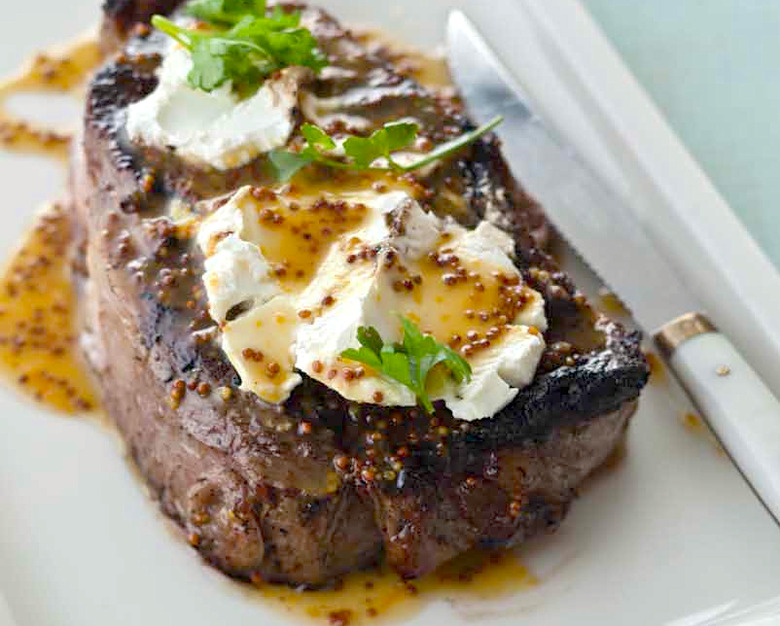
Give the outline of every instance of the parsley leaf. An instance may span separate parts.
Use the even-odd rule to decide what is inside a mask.
[[[498,116],[489,123],[439,146],[410,164],[402,165],[393,159],[393,154],[412,145],[418,137],[419,129],[417,124],[406,122],[394,122],[386,124],[368,137],[349,136],[343,143],[344,160],[339,160],[327,153],[338,148],[336,141],[320,128],[309,123],[302,125],[301,132],[306,142],[300,152],[292,152],[282,148],[272,151],[269,156],[278,180],[286,182],[305,166],[315,162],[335,168],[357,171],[374,170],[380,171],[411,172],[454,154],[492,130],[502,122],[503,118]],[[377,163],[380,159],[385,159],[386,165]]]
[[[309,146],[317,150],[321,149],[326,150],[332,150],[337,147],[335,142],[327,133],[317,126],[310,124],[303,124],[301,131],[303,136],[306,140]]]
[[[428,376],[437,366],[444,365],[457,383],[470,380],[471,370],[469,363],[449,347],[438,342],[432,336],[423,334],[413,322],[402,316],[401,322],[404,333],[401,344],[385,344],[376,329],[372,327],[359,327],[357,334],[358,341],[362,346],[358,349],[347,349],[340,354],[342,358],[362,363],[376,370],[384,376],[400,383],[413,391],[421,405],[430,413],[434,412],[433,405],[426,388]]]
[[[237,93],[244,96],[253,94],[266,78],[282,68],[293,66],[303,66],[318,71],[327,65],[327,60],[317,46],[317,41],[308,29],[300,27],[300,12],[286,12],[278,6],[267,16],[265,0],[192,0],[185,8],[186,13],[206,23],[208,29],[183,27],[159,15],[152,16],[152,25],[174,39],[191,53],[192,68],[187,78],[191,87],[210,92],[229,82]]]
[[[401,122],[385,124],[381,129],[374,132],[367,138],[353,136],[348,138],[344,143],[344,150],[346,155],[351,158],[355,166],[360,169],[368,169],[376,160],[385,157],[391,165],[399,166],[393,162],[391,153],[407,147],[416,140],[419,129],[418,124]]]
[[[261,64],[265,60],[253,59],[253,52],[248,44],[241,44],[216,38],[196,37],[193,41],[191,51],[193,65],[187,79],[191,86],[207,91],[211,91],[221,86],[230,80],[237,85],[259,84],[264,79]]]
[[[497,116],[489,122],[476,129],[475,129],[438,146],[419,160],[410,165],[403,168],[406,171],[412,171],[426,166],[436,161],[443,159],[456,153],[466,146],[474,142],[484,135],[492,131],[504,121],[503,116]]]
[[[265,15],[266,7],[266,0],[193,0],[184,8],[187,14],[200,20],[214,24],[234,25],[248,14]]]
[[[307,143],[300,152],[294,152],[284,149],[276,149],[269,152],[268,157],[273,168],[276,179],[283,182],[289,181],[299,170],[314,162],[318,162],[335,168],[348,169],[347,165],[328,157],[324,152],[338,148],[336,142],[320,128],[311,124],[304,124],[300,131]]]
[[[296,173],[304,167],[312,163],[312,159],[306,154],[277,149],[270,152],[268,155],[270,162],[273,168],[275,177],[280,181],[286,182],[293,178]]]
[[[361,345],[376,353],[380,353],[384,344],[377,330],[372,327],[360,327],[357,332],[358,339]]]

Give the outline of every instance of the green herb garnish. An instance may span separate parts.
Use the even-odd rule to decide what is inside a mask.
[[[304,124],[300,130],[306,143],[298,153],[283,149],[272,150],[269,157],[279,180],[286,181],[293,177],[301,168],[315,162],[334,168],[357,171],[374,170],[382,171],[409,172],[419,169],[453,154],[492,130],[502,122],[503,118],[499,116],[483,126],[438,146],[411,164],[401,165],[393,158],[394,153],[409,147],[416,141],[419,131],[418,124],[407,122],[394,122],[386,124],[368,137],[349,136],[342,144],[344,155],[343,160],[331,154],[338,146],[335,140],[319,127],[312,124]],[[376,164],[381,158],[387,164]]]
[[[469,363],[449,347],[438,342],[432,336],[423,334],[415,324],[402,316],[401,321],[404,333],[402,343],[385,344],[376,329],[372,327],[360,327],[356,335],[361,346],[359,349],[348,349],[341,353],[342,358],[362,363],[372,368],[384,376],[400,383],[413,391],[420,403],[428,413],[433,413],[433,405],[426,388],[426,384],[429,374],[439,365],[446,367],[457,383],[470,380],[471,370]]]
[[[184,28],[160,15],[153,16],[151,24],[174,39],[189,51],[192,59],[192,68],[188,75],[188,83],[194,88],[210,92],[229,82],[237,93],[244,96],[254,93],[268,76],[286,67],[303,66],[318,71],[328,64],[324,54],[318,49],[316,40],[308,29],[300,27],[300,11],[286,12],[278,6],[267,16],[265,0],[193,0],[185,8],[186,13],[206,23],[208,30]]]
[[[265,16],[266,8],[266,0],[191,0],[184,9],[187,14],[200,20],[214,24],[230,26],[237,24],[245,15]]]

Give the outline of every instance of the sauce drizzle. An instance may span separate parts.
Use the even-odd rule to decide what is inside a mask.
[[[443,54],[429,53],[417,47],[399,41],[383,31],[371,28],[361,28],[354,32],[359,42],[371,49],[384,55],[397,69],[400,73],[414,79],[422,85],[432,90],[450,94],[454,93],[453,83],[447,60]]]
[[[405,581],[385,567],[380,571],[357,572],[349,575],[334,589],[302,592],[288,587],[261,584],[256,588],[260,596],[288,614],[299,619],[338,626],[359,626],[363,624],[385,623],[390,620],[402,623],[432,601],[456,598],[461,602],[470,604],[505,597],[535,586],[538,582],[511,551],[473,550],[458,557],[422,579]]]
[[[9,260],[0,279],[0,373],[26,395],[59,413],[74,414],[95,410],[97,398],[77,344],[76,296],[71,276],[72,226],[68,209],[54,203],[39,214],[33,226]],[[88,74],[102,59],[96,37],[79,39],[59,51],[39,53],[14,77],[0,83],[0,147],[18,152],[38,154],[66,161],[72,135],[58,130],[48,129],[9,114],[5,105],[10,96],[22,93],[79,93]]]
[[[81,413],[96,408],[96,396],[77,347],[76,300],[70,274],[70,218],[65,208],[55,203],[40,214],[35,225],[12,258],[0,281],[0,370],[27,395],[59,412],[70,414]]]
[[[29,92],[58,93],[77,93],[81,88],[85,77],[102,60],[98,44],[95,38],[85,38],[74,43],[57,53],[40,53],[34,56],[25,69],[16,76],[0,83],[0,146],[19,152],[43,154],[65,160],[67,156],[71,135],[63,131],[45,128],[31,122],[17,118],[6,110],[5,103],[12,95]]]
[[[613,317],[627,317],[631,315],[625,304],[620,299],[618,295],[606,288],[601,288],[598,293],[600,308],[604,313]]]

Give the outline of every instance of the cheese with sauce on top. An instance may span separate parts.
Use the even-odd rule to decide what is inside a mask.
[[[547,324],[542,296],[525,285],[512,260],[514,244],[509,234],[484,221],[473,231],[424,211],[400,183],[382,192],[364,189],[278,195],[271,191],[244,187],[202,223],[198,240],[206,258],[205,282],[211,314],[221,326],[223,349],[241,377],[242,388],[271,403],[283,403],[306,374],[352,401],[390,406],[413,406],[417,401],[412,390],[340,355],[345,349],[358,347],[357,331],[360,326],[375,326],[386,343],[402,340],[400,315],[408,317],[425,332],[456,349],[469,361],[473,371],[470,382],[458,384],[447,374],[428,380],[431,398],[444,401],[457,419],[472,420],[492,416],[510,402],[533,378],[545,346],[542,334]]]

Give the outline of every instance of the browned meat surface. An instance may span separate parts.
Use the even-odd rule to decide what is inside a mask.
[[[203,557],[232,576],[310,585],[324,585],[339,575],[386,558],[403,576],[421,576],[455,555],[477,545],[511,545],[560,523],[583,480],[611,454],[622,438],[648,372],[636,335],[595,314],[569,280],[540,248],[548,229],[540,210],[511,179],[494,138],[484,139],[419,184],[418,200],[434,212],[452,214],[466,226],[488,218],[516,234],[520,267],[530,284],[545,295],[551,327],[546,334],[548,349],[534,382],[494,418],[468,423],[455,420],[443,406],[431,417],[415,409],[394,409],[352,404],[308,378],[281,408],[238,390],[236,373],[222,352],[201,290],[202,257],[190,234],[177,228],[166,211],[174,196],[193,203],[221,195],[245,184],[268,185],[263,159],[230,173],[196,170],[171,153],[129,146],[124,134],[125,108],[155,88],[161,38],[143,34],[97,74],[90,88],[82,143],[74,159],[73,190],[88,275],[84,277],[85,343],[100,378],[105,405],[166,514],[174,518]],[[343,111],[369,119],[374,126],[412,113],[423,124],[423,134],[437,143],[472,127],[456,102],[432,93],[395,71],[382,56],[366,50],[334,20],[318,10],[306,9],[305,19],[334,64],[307,87],[316,94],[341,97]],[[106,33],[118,38],[155,10],[168,10],[175,2],[108,1]]]

